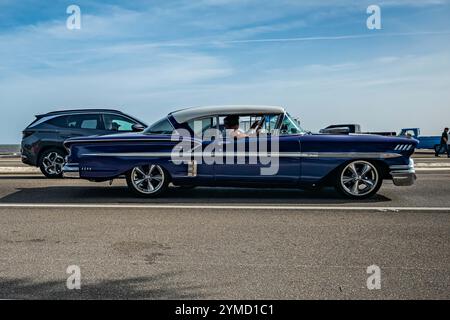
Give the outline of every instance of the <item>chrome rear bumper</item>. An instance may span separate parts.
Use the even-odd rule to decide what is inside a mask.
[[[394,185],[399,186],[410,186],[414,184],[417,177],[416,177],[413,158],[412,160],[411,158],[410,161],[408,165],[396,165],[390,166],[390,174],[392,178]]]
[[[62,172],[63,170],[63,176],[64,178],[79,179],[80,177],[80,173],[79,166],[76,164],[67,164],[63,167]]]

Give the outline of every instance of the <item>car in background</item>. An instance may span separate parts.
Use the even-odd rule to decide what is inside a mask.
[[[403,128],[398,135],[400,137],[412,138],[418,140],[419,142],[416,149],[433,149],[436,153],[440,143],[441,136],[422,136],[419,128]],[[339,134],[372,134],[388,136],[397,136],[396,132],[362,132],[360,124],[338,124],[336,125],[331,125],[319,131],[322,134],[330,134],[334,135]],[[443,153],[446,151],[442,150],[441,152]]]
[[[141,133],[96,137],[85,137],[69,139],[64,144],[70,153],[63,171],[66,178],[79,178],[97,182],[107,181],[125,175],[129,189],[139,196],[155,197],[163,193],[171,182],[175,186],[189,186],[278,187],[318,189],[323,186],[333,186],[348,198],[363,199],[376,194],[384,180],[392,180],[397,187],[413,185],[416,178],[412,155],[418,142],[414,139],[373,135],[337,135],[311,134],[303,130],[282,107],[270,106],[213,106],[191,108],[172,112]],[[226,133],[226,119],[231,116],[238,117],[240,129],[256,120],[266,133],[235,140]],[[270,174],[261,174],[268,166],[265,161],[254,161],[255,154],[275,161],[277,169]],[[172,157],[178,149],[180,141],[186,142],[185,160],[178,163]],[[206,133],[211,129],[223,134],[212,136]],[[215,161],[201,161],[205,156]],[[256,143],[260,148],[252,148]]]
[[[394,131],[388,132],[362,132],[361,127],[359,124],[337,124],[335,125],[331,125],[325,128],[320,130],[319,133],[324,134],[370,134],[375,135],[390,136],[394,136],[398,135]]]
[[[81,109],[77,110],[69,110],[50,112],[45,114],[37,115],[35,120],[23,131],[21,150],[22,163],[38,167],[47,178],[57,178],[62,177],[62,169],[64,165],[67,152],[63,145],[64,141],[70,138],[97,135],[104,135],[117,133],[138,132],[145,130],[147,126],[145,123],[133,117],[116,110],[106,109]]]
[[[420,130],[419,128],[405,128],[403,129],[402,129],[399,135],[400,136],[413,138],[419,141],[419,143],[417,147],[417,149],[432,149],[436,152],[440,145],[441,136],[425,136],[421,135]],[[444,150],[440,151],[444,153]]]

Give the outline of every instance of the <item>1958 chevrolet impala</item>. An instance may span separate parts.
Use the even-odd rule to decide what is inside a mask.
[[[69,153],[63,172],[66,178],[80,178],[98,182],[111,180],[121,176],[126,176],[128,187],[138,195],[152,197],[160,195],[168,188],[169,183],[178,186],[208,186],[318,188],[325,186],[333,186],[345,196],[356,199],[368,198],[378,191],[384,179],[391,179],[396,186],[410,186],[416,179],[412,155],[418,143],[415,139],[369,135],[337,135],[313,134],[303,131],[295,120],[281,107],[263,106],[214,106],[189,108],[173,112],[141,133],[120,134],[69,139],[64,143]],[[218,134],[212,135],[204,133],[212,130]],[[236,122],[234,127],[230,127],[230,119]],[[182,159],[177,159],[176,154],[182,154]],[[230,130],[239,135],[229,134]]]

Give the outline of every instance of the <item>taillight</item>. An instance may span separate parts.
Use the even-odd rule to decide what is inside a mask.
[[[34,133],[31,131],[23,131],[22,134],[22,138],[24,139],[32,135]]]

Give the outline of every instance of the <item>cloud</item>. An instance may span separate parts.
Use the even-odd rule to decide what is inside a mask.
[[[445,30],[443,31],[417,32],[388,33],[368,34],[355,34],[343,35],[327,36],[305,37],[279,38],[272,38],[252,39],[234,40],[224,41],[224,43],[232,43],[236,44],[241,43],[252,43],[275,42],[293,42],[316,41],[345,40],[362,39],[368,38],[391,37],[399,37],[422,36],[439,35],[446,36],[450,36],[450,30]]]

